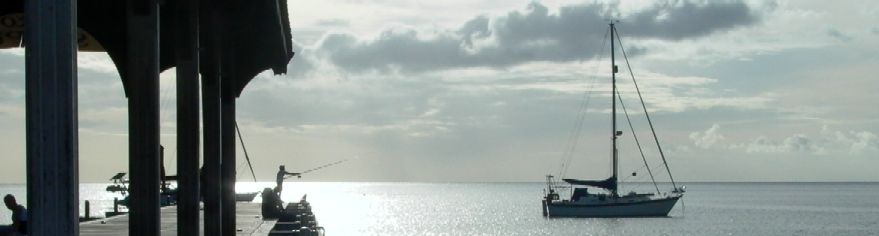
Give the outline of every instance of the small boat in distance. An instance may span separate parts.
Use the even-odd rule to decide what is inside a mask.
[[[567,185],[556,182],[555,176],[547,175],[546,180],[547,187],[544,191],[544,197],[542,201],[543,215],[547,217],[650,217],[667,216],[678,200],[682,198],[684,193],[684,188],[675,184],[669,169],[645,105],[641,97],[641,103],[643,108],[664,164],[673,185],[672,192],[660,192],[648,165],[647,169],[657,191],[653,193],[640,193],[632,192],[622,195],[618,192],[618,156],[617,140],[623,133],[617,129],[617,103],[619,102],[625,112],[625,106],[619,96],[616,83],[616,75],[618,68],[615,62],[615,52],[614,39],[621,43],[616,31],[615,25],[612,21],[609,25],[611,50],[612,106],[612,131],[611,135],[612,145],[612,175],[608,178],[601,180],[562,179]],[[570,195],[563,199],[559,193],[570,190]],[[640,98],[641,94],[633,75],[632,78]],[[640,151],[641,147],[633,131],[633,135]],[[626,118],[631,128],[631,121],[626,112]],[[626,51],[621,48],[624,56]],[[645,153],[641,151],[642,159]],[[646,167],[647,162],[645,157],[644,162]],[[564,163],[562,168],[568,168]],[[592,193],[588,190],[597,190]]]
[[[252,202],[255,198],[260,192],[250,192],[240,193],[236,192],[236,201],[241,202]]]

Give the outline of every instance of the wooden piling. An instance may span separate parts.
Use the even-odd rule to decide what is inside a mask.
[[[159,10],[157,0],[141,0],[129,2],[127,12],[127,33],[128,51],[126,61],[128,87],[129,123],[129,142],[130,210],[129,235],[145,235],[154,236],[160,234],[160,201],[159,194],[160,172],[159,99]]]
[[[78,148],[77,83],[77,46],[76,42],[77,16],[77,0],[45,0],[41,1],[25,1],[25,18],[27,30],[25,30],[26,92],[26,132],[27,206],[30,218],[28,224],[29,235],[76,235],[78,231]]]
[[[236,155],[235,116],[236,108],[234,91],[231,88],[224,86],[222,100],[222,147],[221,176],[222,212],[227,213],[222,215],[222,235],[236,235],[236,215],[235,217],[236,207],[235,185],[236,179]]]
[[[222,3],[202,0],[201,23],[207,33],[201,38],[206,57],[201,61],[204,63],[202,73],[203,104],[204,164],[203,168],[204,194],[204,235],[222,235],[222,214],[235,214],[235,212],[222,212],[222,198],[220,182],[223,149],[222,148],[222,98],[223,75],[222,60],[224,56],[221,48],[223,40],[222,33]]]
[[[204,155],[204,163],[202,171],[204,205],[204,235],[221,235],[220,227],[222,223],[221,216],[223,213],[221,209],[221,201],[220,178],[222,154],[221,125],[221,81],[218,69],[213,69],[203,72],[202,88],[203,92],[202,107],[203,111]]]
[[[198,9],[199,5],[197,0],[179,0],[174,2],[177,19],[175,50],[177,63],[177,82],[177,157],[178,194],[177,235],[199,235],[199,154],[200,143],[199,102],[199,42]]]

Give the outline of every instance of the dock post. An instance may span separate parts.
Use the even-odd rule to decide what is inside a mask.
[[[160,146],[159,115],[159,10],[157,0],[140,0],[129,2],[127,12],[127,53],[125,78],[128,82],[127,92],[129,111],[129,168],[130,176],[129,235],[160,235],[160,161],[159,150]]]
[[[76,41],[77,19],[77,0],[72,0],[25,1],[25,16],[26,28],[25,32],[26,90],[26,144],[27,206],[30,216],[28,225],[29,235],[75,235],[79,232],[78,215],[78,164],[77,45]]]
[[[177,12],[177,24],[175,49],[177,62],[177,149],[178,196],[177,235],[199,235],[199,149],[200,145],[199,100],[199,53],[198,0],[180,0],[173,3]]]
[[[204,235],[220,235],[221,217],[222,213],[220,199],[221,194],[219,185],[222,149],[221,151],[221,119],[220,112],[221,108],[220,95],[220,76],[205,74],[202,81],[203,97],[204,142],[204,158],[203,175],[204,185],[202,189],[204,197]]]
[[[202,173],[203,175],[204,185],[202,189],[204,198],[204,235],[221,235],[221,230],[222,218],[220,180],[222,154],[221,125],[221,82],[219,64],[213,61],[218,61],[216,52],[213,52],[211,56],[205,59],[211,61],[207,67],[211,69],[202,72],[202,91],[203,131],[203,146],[204,163]],[[215,49],[209,49],[211,52]]]
[[[222,235],[236,235],[236,202],[235,192],[236,172],[236,158],[235,119],[236,106],[235,101],[235,94],[231,86],[227,86],[233,83],[224,83],[222,102],[222,147],[223,145],[221,172],[222,212],[224,212],[222,219]]]
[[[544,199],[543,201],[542,199],[542,215],[545,217],[549,216],[548,215],[547,207],[547,203],[548,199]]]
[[[84,203],[84,218],[86,219],[90,219],[90,203],[87,199]]]
[[[223,149],[222,132],[222,88],[225,76],[222,62],[224,57],[222,47],[223,37],[222,6],[219,2],[201,0],[200,19],[199,24],[204,30],[200,41],[205,54],[201,61],[203,98],[202,102],[203,122],[203,136],[204,154],[203,179],[205,184],[204,191],[204,235],[222,235],[222,214],[235,214],[234,212],[228,213],[222,211],[221,170]]]

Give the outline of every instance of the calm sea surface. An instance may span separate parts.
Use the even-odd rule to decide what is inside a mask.
[[[294,182],[285,184],[283,199],[294,202],[307,193],[320,225],[326,228],[328,235],[879,235],[879,183],[688,183],[683,207],[680,201],[668,218],[602,219],[546,219],[541,216],[540,200],[544,186],[540,183],[302,183]],[[83,184],[80,191],[80,200],[90,200],[92,213],[101,215],[112,207],[112,199],[119,196],[106,193],[104,184]],[[24,201],[24,185],[0,185],[0,194],[12,193]],[[256,191],[272,183],[238,183],[239,191]],[[9,224],[9,211],[4,208],[0,210],[0,223]]]

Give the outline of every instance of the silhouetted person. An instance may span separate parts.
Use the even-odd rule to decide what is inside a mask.
[[[283,189],[282,185],[284,180],[285,179],[289,176],[296,176],[300,178],[301,178],[301,174],[299,173],[295,173],[287,172],[284,165],[280,165],[279,168],[276,179],[277,185],[275,189],[276,195],[280,196]]]
[[[4,225],[0,226],[0,235],[27,235],[27,211],[25,207],[18,204],[14,196],[8,193],[4,198],[4,203],[8,209],[12,211],[12,225]]]

